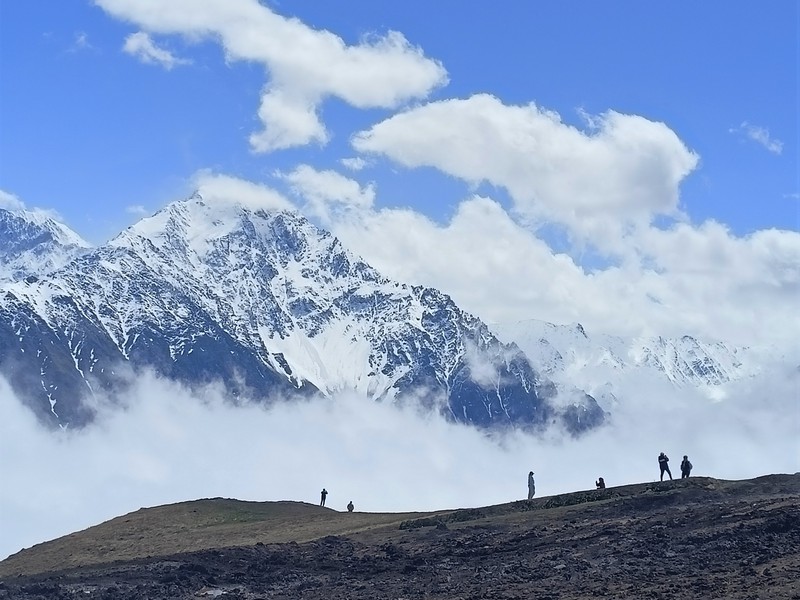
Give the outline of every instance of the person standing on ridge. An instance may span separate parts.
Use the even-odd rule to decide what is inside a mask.
[[[353,504],[352,500],[347,504],[347,508],[348,512],[353,512],[354,508],[354,504]]]
[[[535,487],[534,472],[530,470],[528,477],[528,500],[530,500],[534,497],[535,493]]]
[[[599,478],[596,482],[596,488],[599,489],[605,489],[605,484],[604,479],[603,477],[599,477]]]
[[[668,465],[669,459],[664,452],[661,452],[658,457],[658,461],[660,469],[660,480],[663,481],[663,476],[665,472],[669,475],[669,479],[672,480],[673,478],[670,470]]]
[[[325,506],[326,498],[328,494],[327,490],[324,487],[321,491],[321,497],[320,506],[324,507]]]
[[[680,466],[681,470],[681,478],[688,478],[692,469],[692,464],[689,460],[687,455],[684,455]]]

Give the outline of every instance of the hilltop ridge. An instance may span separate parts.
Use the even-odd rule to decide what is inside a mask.
[[[373,598],[377,597],[440,598],[473,597],[523,598],[536,590],[537,597],[576,598],[596,596],[686,598],[797,598],[796,583],[800,574],[800,474],[783,474],[733,482],[704,477],[581,491],[484,507],[451,509],[425,513],[345,513],[300,502],[246,502],[218,497],[139,510],[74,534],[24,550],[0,562],[0,598],[70,598],[80,590],[82,598],[101,598],[112,589],[117,598],[194,598],[205,595],[226,598]]]

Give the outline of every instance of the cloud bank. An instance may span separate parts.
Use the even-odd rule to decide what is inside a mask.
[[[462,308],[489,322],[510,322],[534,318],[562,324],[580,322],[597,332],[626,336],[693,336],[710,341],[723,341],[746,346],[766,345],[793,352],[800,332],[800,322],[795,316],[800,290],[800,232],[770,229],[739,237],[712,219],[697,225],[682,221],[656,225],[650,222],[652,212],[643,223],[624,227],[625,208],[597,218],[615,220],[617,225],[608,224],[597,237],[589,235],[588,254],[601,257],[594,268],[585,267],[582,252],[554,250],[545,233],[531,227],[527,219],[491,197],[474,195],[459,202],[450,220],[441,224],[410,208],[377,208],[376,202],[354,201],[360,193],[381,196],[378,187],[359,188],[359,184],[341,174],[337,186],[328,186],[326,195],[293,181],[292,191],[306,200],[306,209],[348,247],[385,275],[401,281],[434,287],[448,294]],[[303,181],[332,178],[330,171],[312,176],[313,168],[303,166]]]
[[[197,396],[178,386],[143,374],[121,408],[104,407],[93,427],[80,431],[54,432],[42,429],[0,378],[0,453],[7,458],[0,463],[0,557],[143,507],[206,497],[229,497],[255,501],[288,500],[317,503],[322,486],[329,489],[328,506],[341,511],[351,499],[359,510],[374,512],[424,510],[491,505],[525,498],[527,471],[535,471],[539,496],[590,488],[599,475],[611,486],[657,479],[656,455],[663,450],[677,463],[684,453],[691,457],[696,474],[731,479],[800,470],[797,372],[754,379],[749,387],[716,404],[688,391],[642,395],[617,407],[609,426],[576,440],[554,432],[540,439],[515,433],[499,440],[416,409],[377,403],[347,393],[331,399],[275,404],[271,408],[245,403],[235,407],[213,388]]]
[[[357,151],[381,154],[406,167],[429,166],[474,184],[485,181],[508,190],[517,211],[539,221],[553,221],[564,225],[579,239],[590,239],[612,248],[630,224],[647,223],[656,215],[673,215],[677,213],[679,200],[678,185],[697,165],[698,159],[667,126],[635,115],[625,115],[613,111],[589,120],[589,133],[565,124],[558,114],[533,105],[508,106],[492,95],[481,94],[465,99],[452,99],[435,102],[400,113],[354,136],[353,145]]]

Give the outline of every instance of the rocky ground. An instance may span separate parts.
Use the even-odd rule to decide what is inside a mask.
[[[194,599],[201,598],[248,599],[479,599],[674,598],[800,599],[800,474],[769,476],[737,483],[702,478],[577,493],[405,520],[397,527],[324,537],[304,543],[262,544],[214,549],[30,575],[6,576],[0,583],[0,599]]]

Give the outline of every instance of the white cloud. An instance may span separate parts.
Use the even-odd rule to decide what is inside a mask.
[[[125,208],[127,213],[139,216],[144,216],[148,215],[152,211],[148,211],[144,206],[140,205],[130,205]]]
[[[142,31],[128,35],[123,46],[123,51],[137,58],[144,63],[160,65],[167,70],[170,70],[176,66],[190,64],[191,61],[174,56],[172,53],[165,49],[158,47],[148,34]]]
[[[74,32],[74,38],[73,43],[70,49],[71,52],[77,52],[83,50],[94,50],[94,46],[89,42],[88,34],[82,31]]]
[[[330,212],[350,208],[365,209],[372,207],[375,196],[375,191],[372,185],[362,186],[355,180],[348,178],[333,170],[319,171],[307,165],[300,165],[290,172],[285,174],[279,174],[279,177],[288,182],[294,193],[305,199],[308,203],[307,210],[327,223],[332,219]]]
[[[254,151],[263,152],[315,142],[325,143],[329,136],[318,115],[318,106],[328,97],[336,97],[358,108],[378,107],[394,108],[411,99],[425,97],[433,89],[447,82],[447,74],[441,64],[425,57],[420,49],[411,45],[400,33],[390,31],[386,35],[369,37],[349,46],[339,37],[328,31],[312,29],[297,19],[280,16],[256,0],[171,0],[94,0],[113,17],[134,22],[149,33],[179,34],[191,39],[209,38],[219,41],[230,60],[246,60],[263,64],[269,72],[269,80],[263,91],[258,113],[264,128],[250,137]]]
[[[0,189],[0,207],[8,210],[17,212],[24,211],[40,219],[51,219],[57,222],[62,222],[63,218],[57,211],[50,209],[44,209],[36,207],[29,207],[18,197],[14,194]]]
[[[351,499],[359,510],[379,512],[441,509],[490,505],[525,498],[527,471],[536,471],[538,496],[592,488],[599,475],[611,486],[657,479],[656,455],[663,450],[674,459],[688,453],[695,466],[694,474],[733,479],[800,470],[797,441],[800,430],[796,408],[797,373],[770,373],[721,403],[713,404],[687,390],[680,395],[636,395],[636,401],[619,406],[610,426],[574,441],[556,433],[538,439],[518,433],[497,439],[465,426],[452,425],[433,415],[349,395],[298,403],[276,403],[269,409],[244,403],[234,408],[211,388],[198,397],[175,385],[141,374],[124,410],[103,409],[95,426],[82,431],[45,431],[0,378],[0,454],[14,459],[0,461],[0,559],[23,547],[64,535],[143,507],[207,497],[228,497],[254,501],[291,500],[317,504],[321,487],[329,489],[328,506],[341,511]]]
[[[535,317],[557,320],[574,320],[581,304],[579,299],[589,293],[583,271],[567,255],[554,255],[548,246],[514,221],[499,204],[487,198],[475,197],[460,203],[451,221],[443,227],[417,212],[406,209],[383,209],[375,211],[351,211],[346,214],[334,214],[324,224],[350,248],[383,273],[398,280],[435,287],[451,295],[458,305],[488,321],[513,320]]]
[[[658,272],[643,272],[643,280],[649,292],[673,318],[678,318],[688,330],[702,330],[707,337],[735,340],[745,345],[774,343],[791,348],[800,334],[800,321],[795,317],[800,295],[800,233],[780,230],[764,230],[742,237],[737,237],[721,224],[711,221],[698,226],[679,224],[667,230],[651,229],[636,242],[642,254],[651,258]]]
[[[0,189],[0,208],[4,208],[8,210],[15,211],[24,210],[26,205],[15,195]]]
[[[256,183],[227,175],[217,174],[207,171],[201,171],[194,175],[194,184],[197,191],[205,201],[212,203],[233,203],[237,205],[243,205],[255,210],[295,211],[296,207],[288,200],[272,189]]]
[[[581,322],[593,331],[627,336],[686,335],[744,345],[772,345],[791,349],[800,335],[800,323],[795,316],[800,290],[800,233],[772,229],[739,238],[717,223],[709,222],[696,226],[681,222],[663,230],[652,226],[636,229],[621,239],[628,251],[624,261],[587,270],[572,257],[555,251],[490,198],[474,197],[460,203],[450,222],[439,224],[409,209],[355,209],[322,215],[324,224],[351,249],[388,277],[411,283],[435,287],[450,295],[459,306],[488,322],[507,322],[534,318],[559,323]]]
[[[514,201],[516,210],[536,220],[557,222],[566,226],[576,238],[588,240],[609,251],[624,252],[619,240],[631,226],[647,225],[656,215],[678,215],[679,184],[697,165],[698,159],[665,124],[651,121],[639,116],[608,112],[591,120],[589,133],[562,122],[558,114],[532,105],[510,107],[491,95],[481,94],[465,99],[434,102],[396,115],[354,136],[353,145],[358,151],[383,154],[406,167],[430,166],[471,183],[488,182],[507,189]]]
[[[739,127],[729,129],[730,133],[744,136],[760,145],[772,153],[779,155],[782,153],[783,145],[782,141],[771,137],[767,128],[753,125],[744,120]]]
[[[340,159],[340,163],[347,168],[353,171],[359,171],[366,167],[369,163],[365,159],[361,157],[351,157],[349,158],[344,158]]]

